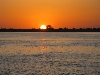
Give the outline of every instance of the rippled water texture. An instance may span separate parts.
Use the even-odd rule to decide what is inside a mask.
[[[0,33],[0,75],[100,75],[100,34],[99,32],[93,33],[95,32],[88,33],[90,32],[73,32],[75,33],[69,32],[47,32],[33,32],[31,33],[25,32],[13,33],[4,32]]]

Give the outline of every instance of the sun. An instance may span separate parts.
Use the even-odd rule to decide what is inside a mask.
[[[41,24],[40,29],[46,29],[46,25],[42,25]]]

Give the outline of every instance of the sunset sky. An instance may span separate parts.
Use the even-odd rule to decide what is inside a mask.
[[[0,0],[0,28],[39,28],[42,24],[47,25],[49,24],[53,26],[51,27],[58,28],[65,28],[63,27],[72,28],[88,28],[86,27],[95,28],[93,27],[97,28],[99,27],[100,29],[100,0]]]

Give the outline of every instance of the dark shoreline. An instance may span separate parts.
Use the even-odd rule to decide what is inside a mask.
[[[74,29],[61,29],[63,28],[55,29],[5,29],[7,28],[3,29],[1,27],[0,32],[100,32],[100,28],[91,28],[81,29],[83,28],[78,29],[72,28]]]

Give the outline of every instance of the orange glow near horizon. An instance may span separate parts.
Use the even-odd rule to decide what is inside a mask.
[[[55,28],[65,28],[63,27],[72,28],[97,28],[99,27],[100,29],[100,0],[68,0],[36,0],[0,0],[0,28],[40,28],[40,25],[44,23],[46,25],[50,25]]]

